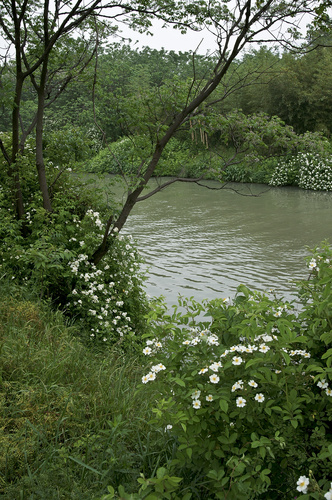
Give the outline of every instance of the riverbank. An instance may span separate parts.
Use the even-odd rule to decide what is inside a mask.
[[[327,141],[317,144],[313,141],[311,150],[309,144],[298,152],[290,150],[269,155],[260,153],[257,145],[245,153],[239,152],[233,148],[220,144],[209,149],[186,141],[180,141],[173,139],[168,148],[161,157],[154,172],[153,177],[176,177],[192,179],[198,178],[212,181],[265,184],[276,186],[293,186],[308,190],[327,191],[332,191],[332,145]],[[137,167],[142,161],[130,138],[122,138],[100,151],[97,155],[84,163],[83,167],[87,172],[127,176],[137,176]]]

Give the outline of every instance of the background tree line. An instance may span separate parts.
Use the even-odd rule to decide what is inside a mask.
[[[319,131],[330,137],[332,130],[331,114],[332,110],[332,46],[326,45],[300,55],[287,51],[279,52],[275,49],[262,46],[251,51],[232,63],[230,74],[223,90],[227,92],[238,79],[243,78],[243,84],[240,89],[233,91],[224,101],[220,112],[228,112],[235,109],[241,109],[246,115],[261,112],[280,117],[286,124],[292,126],[296,133],[313,132]],[[191,77],[194,65],[198,78],[203,78],[213,63],[213,57],[196,54],[194,60],[192,53],[151,49],[147,47],[135,50],[125,43],[106,46],[99,57],[97,79],[94,91],[94,104],[99,126],[104,132],[108,141],[114,142],[128,132],[126,122],[121,108],[133,94],[161,87],[171,79],[177,79],[181,82]],[[95,66],[93,60],[82,75],[71,75],[71,83],[59,97],[55,106],[48,108],[45,117],[45,130],[46,134],[55,127],[59,130],[74,127],[91,137],[96,127],[93,110],[92,94]],[[8,105],[10,96],[14,88],[13,65],[1,66],[1,101],[0,130],[4,132],[11,128],[11,109]],[[31,83],[25,87],[22,97],[22,125],[26,127],[31,111],[37,108],[37,92]],[[72,40],[57,53],[57,58],[81,57],[84,46],[83,40],[75,42]],[[58,69],[57,74],[46,92],[46,101],[52,98],[52,93],[61,80],[62,71]]]

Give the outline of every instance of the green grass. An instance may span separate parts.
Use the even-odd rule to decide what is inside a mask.
[[[147,422],[151,416],[148,403],[136,390],[144,370],[141,359],[112,350],[104,353],[91,351],[80,342],[80,330],[74,325],[68,325],[60,312],[52,312],[49,306],[23,295],[22,291],[3,286],[0,293],[0,447],[0,499],[93,499],[106,492],[107,485],[123,484],[129,489],[136,487],[136,479],[141,471],[150,475],[159,462],[163,443],[158,431],[152,431]]]

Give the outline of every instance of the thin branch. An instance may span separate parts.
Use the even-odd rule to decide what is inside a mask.
[[[155,194],[159,192],[168,186],[176,182],[195,183],[196,183],[203,178],[203,176],[199,176],[201,177],[193,179],[187,178],[181,178],[179,177],[169,180],[158,186],[154,189],[145,195],[137,198],[137,202],[146,200]]]
[[[252,193],[251,188],[252,187],[247,186],[250,192],[250,194],[245,193],[238,190],[233,187],[228,186],[229,182],[225,182],[225,183],[218,187],[209,186],[205,184],[200,184],[199,181],[196,181],[196,184],[201,187],[203,187],[210,190],[218,191],[224,189],[230,190],[242,196],[257,197],[261,196],[263,194],[270,191],[272,188],[270,187],[265,190],[260,192],[257,194]]]

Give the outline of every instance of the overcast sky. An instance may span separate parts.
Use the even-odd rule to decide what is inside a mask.
[[[199,45],[198,53],[205,54],[208,52],[214,52],[217,48],[214,36],[206,30],[203,32],[194,32],[189,30],[186,34],[182,35],[179,30],[177,30],[171,27],[167,28],[162,28],[162,22],[155,21],[150,31],[153,32],[153,36],[138,33],[132,30],[120,26],[123,36],[130,38],[132,41],[130,45],[134,48],[140,48],[147,46],[159,50],[163,48],[168,51],[173,50],[177,52],[195,51]]]

